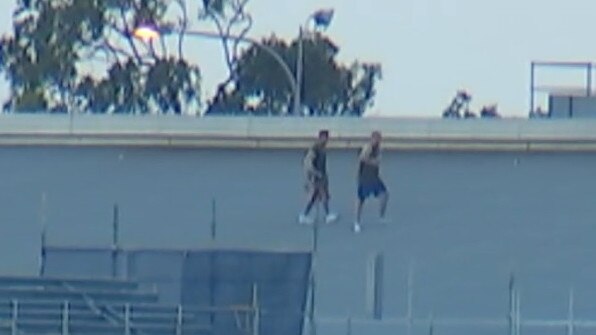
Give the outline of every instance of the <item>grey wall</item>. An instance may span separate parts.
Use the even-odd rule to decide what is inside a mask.
[[[550,96],[549,102],[550,114],[551,118],[592,118],[596,117],[596,98],[592,96],[556,96]]]
[[[593,261],[596,250],[596,207],[593,195],[596,191],[596,155],[587,153],[409,152],[385,152],[382,170],[391,194],[389,214],[394,222],[386,226],[375,224],[376,204],[367,208],[364,232],[356,236],[351,231],[355,186],[356,151],[333,151],[329,159],[333,207],[344,217],[337,224],[322,227],[317,262],[317,312],[320,328],[327,334],[346,334],[346,317],[354,316],[353,334],[375,330],[380,334],[397,333],[400,328],[391,322],[407,313],[407,280],[409,269],[413,269],[413,309],[415,317],[498,318],[504,320],[508,310],[508,281],[514,271],[520,291],[524,317],[565,319],[568,313],[567,298],[570,286],[576,291],[574,317],[589,318],[596,315],[596,272]],[[169,247],[192,248],[210,246],[211,198],[217,198],[218,246],[290,250],[311,248],[311,230],[294,222],[304,202],[300,164],[303,152],[286,150],[194,150],[188,149],[40,147],[1,147],[0,152],[0,251],[0,273],[5,274],[35,274],[38,266],[41,193],[47,192],[48,241],[52,244],[85,245],[108,245],[111,240],[111,209],[114,201],[120,204],[123,245],[127,247]],[[366,270],[369,257],[379,250],[385,254],[385,322],[370,322],[366,307]],[[463,329],[437,327],[437,334],[459,334]],[[503,326],[483,330],[482,334],[503,334]]]

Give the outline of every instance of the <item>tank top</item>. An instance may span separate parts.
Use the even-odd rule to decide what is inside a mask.
[[[359,183],[367,185],[378,182],[379,178],[379,170],[380,170],[378,165],[368,164],[364,161],[360,161],[359,168]],[[380,151],[379,146],[372,146],[369,154],[368,159],[375,159],[379,157]]]

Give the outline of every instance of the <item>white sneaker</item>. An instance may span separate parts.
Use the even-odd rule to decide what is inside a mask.
[[[355,222],[353,228],[354,233],[359,233],[361,230],[361,226],[359,222]]]
[[[314,223],[314,220],[308,216],[303,214],[300,214],[298,220],[298,221],[300,224],[311,225]]]
[[[338,219],[338,215],[334,213],[329,213],[326,215],[325,222],[328,224],[335,222]]]

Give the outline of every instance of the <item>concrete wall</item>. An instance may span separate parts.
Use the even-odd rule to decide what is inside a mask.
[[[569,290],[574,288],[573,318],[596,320],[596,271],[593,262],[596,251],[596,205],[596,154],[592,151],[491,150],[415,149],[385,151],[382,171],[391,195],[389,214],[394,221],[386,226],[375,224],[375,204],[366,208],[365,230],[357,236],[350,231],[355,193],[356,149],[338,148],[330,152],[329,162],[333,206],[343,217],[337,224],[321,227],[316,265],[318,326],[321,334],[394,334],[407,332],[406,314],[416,319],[411,329],[414,334],[428,334],[431,315],[436,321],[435,334],[502,334],[507,332],[509,274],[514,273],[520,294],[522,318],[564,320],[569,316]],[[296,224],[296,217],[303,205],[301,161],[304,150],[288,148],[272,149],[212,148],[185,146],[136,146],[129,144],[81,146],[73,145],[49,146],[4,144],[0,149],[0,274],[32,274],[37,271],[40,245],[40,216],[48,222],[48,243],[63,245],[108,245],[111,241],[112,205],[120,204],[122,244],[127,247],[199,248],[208,246],[289,250],[309,250],[312,245],[312,229]],[[384,321],[373,321],[367,308],[367,268],[371,255],[381,251],[385,257]],[[588,143],[595,125],[574,125],[584,133],[566,133],[554,123],[545,123],[561,136],[552,143],[564,143],[561,137],[575,137],[574,143]],[[566,330],[564,322],[552,328],[523,327],[524,334],[559,334]],[[217,200],[217,240],[210,241],[211,199]],[[40,211],[42,194],[47,194],[46,211]],[[576,334],[593,333],[594,328],[577,328]],[[465,325],[473,317],[475,326]],[[530,136],[524,131],[517,138]]]
[[[365,230],[356,236],[350,230],[353,208],[356,151],[336,150],[330,154],[332,205],[344,218],[336,224],[322,228],[317,263],[317,313],[320,317],[320,327],[330,333],[344,334],[348,315],[361,320],[354,325],[355,332],[368,316],[366,305],[366,269],[371,253],[382,251],[386,259],[384,315],[390,320],[407,314],[407,279],[410,266],[414,268],[414,316],[504,318],[508,311],[507,287],[510,273],[515,272],[521,290],[525,316],[563,318],[567,315],[567,292],[572,286],[577,294],[576,316],[590,317],[596,313],[596,271],[593,266],[596,231],[594,196],[596,189],[596,155],[588,153],[543,153],[387,152],[384,157],[383,173],[392,195],[389,212],[394,222],[386,227],[374,224],[375,206],[367,207]],[[37,271],[40,228],[40,199],[43,192],[47,194],[48,243],[53,244],[84,245],[108,245],[111,240],[111,207],[116,201],[121,207],[122,243],[128,247],[210,247],[211,198],[217,198],[218,246],[295,250],[308,250],[311,246],[311,229],[296,224],[295,219],[302,206],[300,171],[301,150],[240,150],[67,147],[1,147],[0,152],[0,175],[4,176],[0,192],[0,271],[5,274],[31,274]]]

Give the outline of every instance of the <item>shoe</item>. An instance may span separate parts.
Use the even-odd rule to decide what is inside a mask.
[[[379,219],[379,223],[382,224],[388,224],[392,221],[386,217],[380,217]]]
[[[338,218],[338,215],[334,213],[330,213],[326,215],[325,222],[328,224],[335,222]]]
[[[353,228],[354,233],[359,233],[361,230],[361,226],[359,222],[355,222]]]
[[[308,216],[304,214],[300,214],[298,220],[298,221],[300,224],[311,225],[314,223],[313,219]]]

